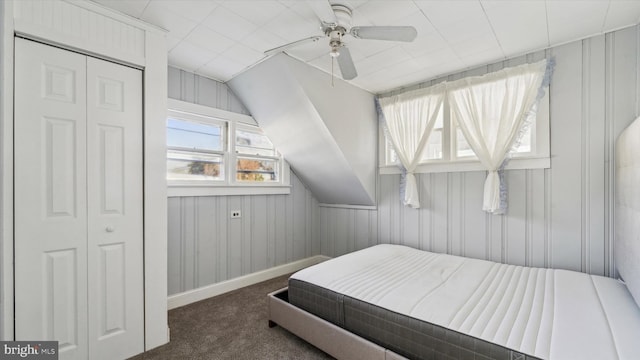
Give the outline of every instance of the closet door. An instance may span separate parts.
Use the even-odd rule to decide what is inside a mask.
[[[15,133],[15,316],[16,340],[58,340],[60,359],[123,359],[144,351],[143,251],[142,72],[134,69],[26,40],[16,38]]]
[[[88,349],[87,326],[87,220],[86,143],[86,57],[81,55],[17,38],[15,44],[15,112],[14,116],[15,252],[15,328],[16,340],[58,340],[60,359],[87,359]]]
[[[89,57],[87,63],[87,147],[88,211],[89,335],[91,359],[114,359],[125,358],[144,351],[143,262],[143,252],[142,111],[142,71]]]

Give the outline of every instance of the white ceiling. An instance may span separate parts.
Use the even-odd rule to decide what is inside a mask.
[[[351,83],[374,93],[378,93],[465,69],[603,33],[638,23],[640,19],[640,0],[364,0],[331,0],[331,2],[345,4],[353,9],[352,25],[412,25],[418,30],[417,40],[410,43],[355,39],[347,35],[345,41],[351,52],[359,75]],[[92,0],[101,4],[168,30],[167,52],[170,65],[211,78],[225,82],[265,58],[264,51],[302,38],[321,34],[319,20],[307,2],[300,0]],[[331,69],[328,41],[322,40],[286,50],[288,54],[330,73]]]

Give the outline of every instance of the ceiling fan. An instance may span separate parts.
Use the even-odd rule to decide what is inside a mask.
[[[350,35],[357,39],[366,39],[411,42],[416,38],[417,32],[415,28],[411,26],[351,26],[352,9],[345,5],[341,4],[333,4],[326,0],[306,0],[321,21],[321,29],[324,35],[317,35],[299,40],[265,51],[265,55],[271,55],[308,42],[316,42],[325,37],[329,37],[330,57],[336,59],[344,80],[349,80],[354,79],[358,75],[349,50],[343,40],[343,36]]]

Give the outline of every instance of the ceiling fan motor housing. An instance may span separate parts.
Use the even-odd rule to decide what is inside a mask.
[[[351,24],[352,10],[348,7],[341,4],[332,4],[331,7],[336,17],[336,24],[325,24],[324,32],[330,38],[329,44],[331,48],[330,56],[337,57],[340,55],[339,49],[345,44],[342,41],[342,37],[347,34]]]

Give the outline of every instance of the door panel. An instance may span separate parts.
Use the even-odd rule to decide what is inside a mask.
[[[81,55],[17,38],[15,44],[15,156],[14,163],[15,189],[15,332],[17,340],[60,340],[59,359],[86,359],[88,354],[87,323],[87,215],[86,150],[86,57]]]
[[[88,181],[90,188],[88,196],[88,208],[89,240],[88,244],[89,284],[89,320],[89,335],[92,358],[101,359],[125,358],[143,351],[144,322],[143,293],[143,272],[142,147],[142,75],[141,71],[92,58],[87,58],[87,129]]]
[[[99,146],[98,144],[99,159],[101,160],[99,177],[101,193],[99,207],[100,215],[124,215],[124,205],[125,201],[124,196],[125,171],[124,136],[125,131],[124,127],[99,125],[98,130]]]
[[[50,315],[44,317],[43,329],[45,338],[50,339],[55,339],[59,341],[59,348],[62,353],[68,351],[73,352],[74,347],[78,342],[78,333],[76,325],[78,318],[76,310],[76,299],[78,291],[75,281],[76,275],[77,254],[75,250],[62,250],[47,252],[44,257],[45,280],[44,299],[44,303],[47,308],[45,313]]]
[[[44,140],[40,143],[44,144],[46,173],[45,177],[43,178],[46,191],[46,217],[62,217],[67,216],[72,217],[76,217],[76,198],[77,194],[75,186],[76,171],[75,154],[77,145],[76,138],[76,121],[67,119],[59,119],[43,116]]]

